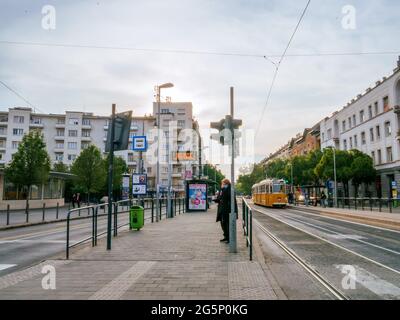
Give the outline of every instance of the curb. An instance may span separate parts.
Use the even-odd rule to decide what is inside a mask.
[[[302,208],[290,206],[289,208],[294,210],[312,213],[317,214],[323,216],[330,216],[338,218],[345,221],[350,221],[364,223],[373,226],[383,227],[397,231],[400,231],[400,222],[394,221],[385,220],[377,218],[366,217],[340,213],[327,211],[322,212],[316,209],[306,208]]]

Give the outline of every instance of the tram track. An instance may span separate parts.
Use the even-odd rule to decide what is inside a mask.
[[[295,261],[300,265],[338,300],[347,300],[359,297],[352,292],[339,289],[338,282],[338,275],[332,277],[330,273],[326,271],[328,266],[324,264],[323,272],[306,260],[316,261],[310,258],[311,254],[304,256],[296,251],[308,252],[309,247],[297,245],[297,250],[290,241],[286,241],[277,235],[273,228],[268,228],[268,223],[258,221],[256,216],[254,223],[259,229],[275,243]],[[302,233],[307,235],[307,239],[313,238],[317,241],[325,243],[325,245],[333,246],[338,250],[334,250],[336,255],[340,256],[339,250],[344,251],[343,255],[352,255],[356,257],[347,259],[351,261],[357,261],[359,265],[375,265],[375,267],[360,269],[364,271],[369,269],[375,271],[379,268],[384,275],[387,280],[398,278],[400,271],[364,255],[322,237],[289,222],[278,218],[265,208],[252,205],[253,211],[268,217],[278,223],[286,226],[286,234],[291,229],[297,231],[297,237],[300,238]],[[396,299],[400,297],[398,294],[400,284],[396,281],[397,286],[393,286],[395,294],[391,295],[383,294],[383,298]],[[335,261],[333,258],[334,254],[330,253],[326,254],[327,258],[320,254],[322,252],[317,252],[318,255],[331,261]],[[381,280],[385,284],[391,285],[390,281]],[[331,268],[336,265],[332,262]],[[369,298],[368,294],[362,293]],[[365,262],[360,262],[361,258]],[[387,271],[382,272],[382,268]],[[373,275],[375,273],[367,273]],[[361,242],[357,239],[358,243]],[[329,278],[333,278],[333,281]],[[299,222],[304,223],[299,220]],[[290,239],[290,237],[285,238]]]

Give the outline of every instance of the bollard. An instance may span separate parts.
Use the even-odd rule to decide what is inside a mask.
[[[42,221],[45,221],[45,211],[46,205],[47,204],[43,203],[42,216]]]
[[[26,209],[26,223],[30,222],[29,221],[29,204],[27,204]]]
[[[389,207],[389,212],[392,213],[392,199],[388,199]]]
[[[58,220],[59,216],[59,204],[57,201],[56,214],[56,220]]]
[[[7,207],[7,220],[6,224],[9,225],[9,221],[10,209],[10,204],[8,204]]]
[[[152,199],[151,202],[151,222],[154,223],[154,199]]]

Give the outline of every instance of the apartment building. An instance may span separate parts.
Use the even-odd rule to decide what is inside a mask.
[[[386,197],[390,196],[393,183],[396,180],[398,187],[400,184],[400,146],[399,142],[400,136],[399,132],[400,110],[400,57],[392,74],[376,82],[374,87],[367,88],[364,93],[351,100],[345,107],[320,122],[321,149],[328,147],[335,147],[336,149],[345,150],[357,149],[371,156],[378,171],[378,177],[376,183],[376,195]]]
[[[153,103],[153,113],[156,119],[158,125],[158,114],[160,119],[160,128],[166,138],[173,137],[163,142],[160,148],[160,185],[165,188],[168,186],[168,174],[169,170],[167,149],[170,151],[170,157],[172,164],[172,184],[173,190],[180,193],[185,191],[185,181],[196,176],[200,176],[201,169],[200,154],[199,150],[201,141],[198,128],[198,123],[193,120],[193,106],[191,102],[163,102],[159,104],[156,102]]]

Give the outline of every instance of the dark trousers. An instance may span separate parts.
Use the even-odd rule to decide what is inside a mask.
[[[224,238],[229,240],[229,216],[223,217],[222,216],[221,225],[224,235]]]

